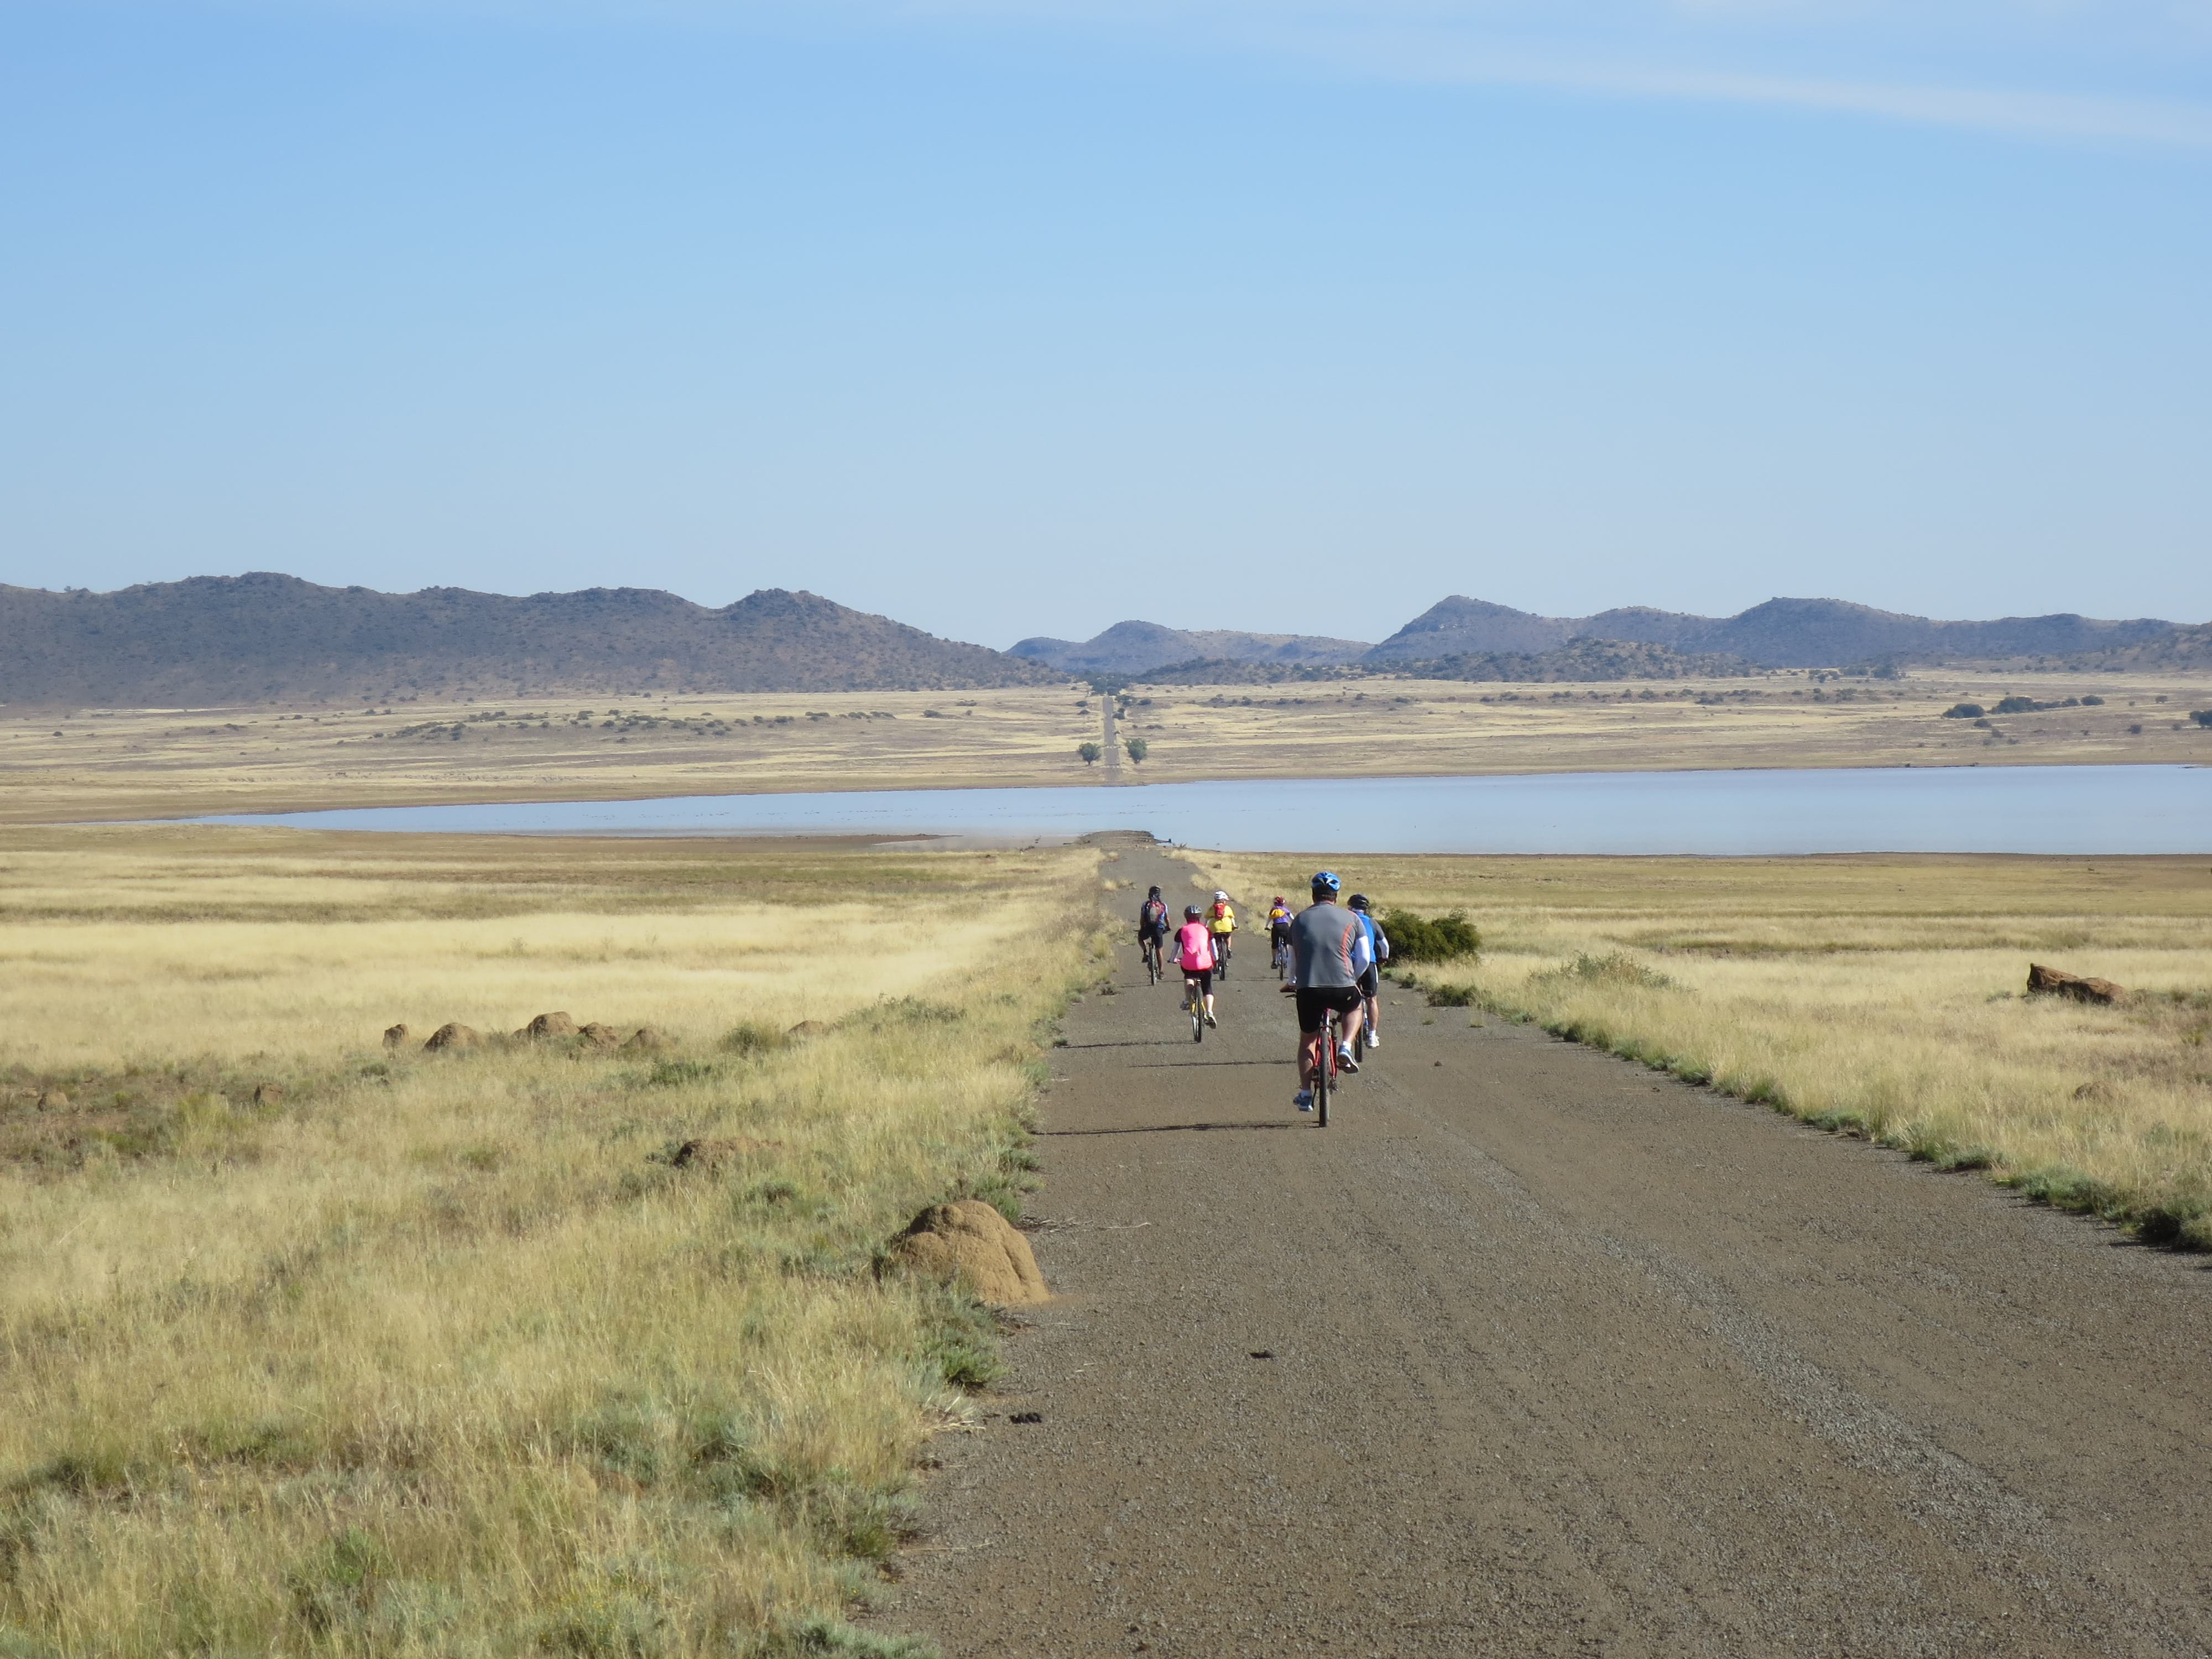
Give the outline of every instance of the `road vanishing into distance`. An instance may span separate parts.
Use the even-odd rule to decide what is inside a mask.
[[[951,1656],[2205,1655],[2212,1649],[2212,1276],[2203,1260],[2142,1249],[2095,1224],[2026,1205],[1976,1176],[1945,1175],[1526,1029],[1390,994],[1381,1052],[1345,1089],[1328,1130],[1291,1108],[1294,1017],[1249,938],[1221,998],[1221,1030],[1194,1045],[1174,983],[1149,988],[1133,951],[1069,1015],[1046,1104],[1033,1243],[1056,1294],[1007,1343],[1013,1369],[973,1433],[945,1436],[905,1583],[878,1622],[934,1637]],[[1178,905],[1194,893],[1188,865],[1131,850],[1109,869],[1137,884],[1109,902],[1118,915],[1158,880]]]

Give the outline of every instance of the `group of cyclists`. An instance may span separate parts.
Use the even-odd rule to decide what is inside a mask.
[[[1300,1036],[1297,1062],[1300,1084],[1293,1102],[1301,1113],[1313,1110],[1315,1073],[1328,1064],[1327,1033],[1332,1015],[1341,1024],[1334,1063],[1346,1073],[1359,1071],[1358,1050],[1379,1048],[1379,975],[1390,957],[1390,944],[1365,895],[1354,893],[1340,902],[1341,880],[1335,873],[1322,870],[1310,879],[1311,904],[1296,912],[1278,895],[1266,914],[1272,960],[1285,994],[1295,996]],[[1236,912],[1226,891],[1216,890],[1209,906],[1187,905],[1180,927],[1171,927],[1170,911],[1159,886],[1153,885],[1139,909],[1136,938],[1155,983],[1170,958],[1183,977],[1187,1006],[1206,1028],[1216,1027],[1215,981],[1226,975],[1237,928]]]

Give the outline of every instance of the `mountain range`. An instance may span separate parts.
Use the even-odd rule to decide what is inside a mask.
[[[441,586],[405,595],[317,586],[288,575],[262,573],[143,585],[106,593],[0,586],[0,703],[138,707],[523,694],[555,690],[781,691],[965,689],[1052,684],[1068,676],[1157,677],[1188,684],[1382,672],[1474,679],[1585,679],[1726,675],[1765,667],[1832,667],[1970,659],[2170,670],[2212,668],[2212,625],[2090,619],[2070,614],[1978,622],[1941,622],[1828,599],[1775,599],[1729,618],[1711,618],[1632,606],[1577,618],[1548,617],[1457,595],[1444,599],[1378,644],[1320,635],[1179,629],[1142,621],[1121,622],[1086,642],[1030,637],[1006,653],[951,641],[805,592],[767,588],[717,610],[655,589],[605,588],[518,598]]]
[[[1294,666],[1334,663],[1379,669],[1460,659],[1494,662],[1554,654],[1577,640],[1649,645],[1709,665],[1717,658],[1754,667],[1838,667],[1865,664],[2062,658],[2171,661],[2174,665],[2212,664],[2203,631],[2158,620],[2102,621],[2070,614],[1964,622],[1932,620],[1826,599],[1775,599],[1725,619],[1629,606],[1582,617],[1551,617],[1455,594],[1437,603],[1377,645],[1315,636],[1186,632],[1139,622],[1122,622],[1086,642],[1025,639],[1012,652],[1074,672],[1134,675],[1215,661]]]
[[[610,587],[519,598],[446,587],[400,595],[318,586],[288,575],[261,573],[144,585],[106,593],[0,586],[0,702],[131,706],[189,706],[270,701],[377,700],[469,693],[501,696],[553,690],[704,691],[967,689],[1051,682],[1060,678],[1048,667],[975,645],[947,641],[888,618],[859,612],[807,592],[767,589],[717,610],[660,591]]]

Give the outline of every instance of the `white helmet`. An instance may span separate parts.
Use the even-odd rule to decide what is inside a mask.
[[[1227,902],[1229,896],[1224,891],[1217,890],[1212,896],[1217,902]]]

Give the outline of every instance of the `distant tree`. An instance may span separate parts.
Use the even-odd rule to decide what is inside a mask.
[[[1986,712],[1983,706],[1977,703],[1962,702],[1944,711],[1943,718],[1954,718],[1979,720]]]
[[[1133,763],[1140,764],[1146,759],[1149,750],[1148,741],[1142,738],[1133,738],[1126,740],[1124,746]]]
[[[2037,712],[2043,707],[2032,698],[2017,695],[2007,696],[1999,701],[1991,712],[2002,715],[2006,715]]]
[[[2101,696],[2094,695],[2087,695],[2080,699],[2081,705],[2093,707],[2103,705],[2105,701]]]
[[[1100,744],[1095,741],[1085,741],[1079,745],[1077,751],[1080,758],[1088,765],[1093,765],[1103,757],[1103,750]]]
[[[2191,719],[2202,727],[2212,730],[2212,709],[2191,711]]]

